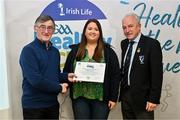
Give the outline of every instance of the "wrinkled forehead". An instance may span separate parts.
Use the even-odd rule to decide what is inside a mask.
[[[125,17],[124,17],[122,21],[122,25],[135,24],[139,25],[139,23],[137,19],[133,16],[127,16]]]

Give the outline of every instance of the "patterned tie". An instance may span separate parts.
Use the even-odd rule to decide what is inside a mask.
[[[129,47],[126,57],[123,67],[123,78],[122,83],[121,83],[123,88],[126,88],[128,85],[128,72],[130,64],[131,56],[132,52],[132,48],[134,47],[132,47],[134,43],[134,41],[130,41],[129,43]]]

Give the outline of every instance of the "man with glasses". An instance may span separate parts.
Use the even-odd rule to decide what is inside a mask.
[[[72,81],[75,74],[71,73],[67,74],[68,73],[61,73],[60,68],[60,54],[58,50],[54,47],[53,47],[51,42],[50,41],[55,29],[55,24],[53,19],[49,16],[45,15],[40,15],[37,19],[34,26],[34,30],[36,33],[36,39],[24,47],[21,53],[20,58],[20,65],[22,69],[23,78],[23,82],[22,86],[23,90],[22,100],[23,114],[24,119],[58,119],[59,117],[59,104],[57,98],[58,93],[65,93],[67,90],[68,84],[66,83],[62,83],[63,80],[63,82]]]

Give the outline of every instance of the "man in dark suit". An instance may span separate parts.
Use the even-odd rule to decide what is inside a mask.
[[[122,60],[121,64],[122,68],[122,76],[120,95],[121,106],[122,108],[123,119],[154,119],[154,111],[157,106],[160,102],[163,75],[162,58],[162,53],[160,45],[160,43],[156,40],[149,37],[144,36],[141,32],[141,26],[139,18],[136,14],[132,13],[130,13],[125,16],[122,21],[122,26],[126,39],[121,41],[122,56]]]

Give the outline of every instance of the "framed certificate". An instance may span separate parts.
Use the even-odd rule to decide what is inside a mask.
[[[74,79],[78,81],[91,82],[96,82],[103,83],[104,81],[105,68],[106,64],[105,63],[101,63],[87,62],[77,62],[76,65],[74,74],[75,73],[77,77],[77,78]]]

